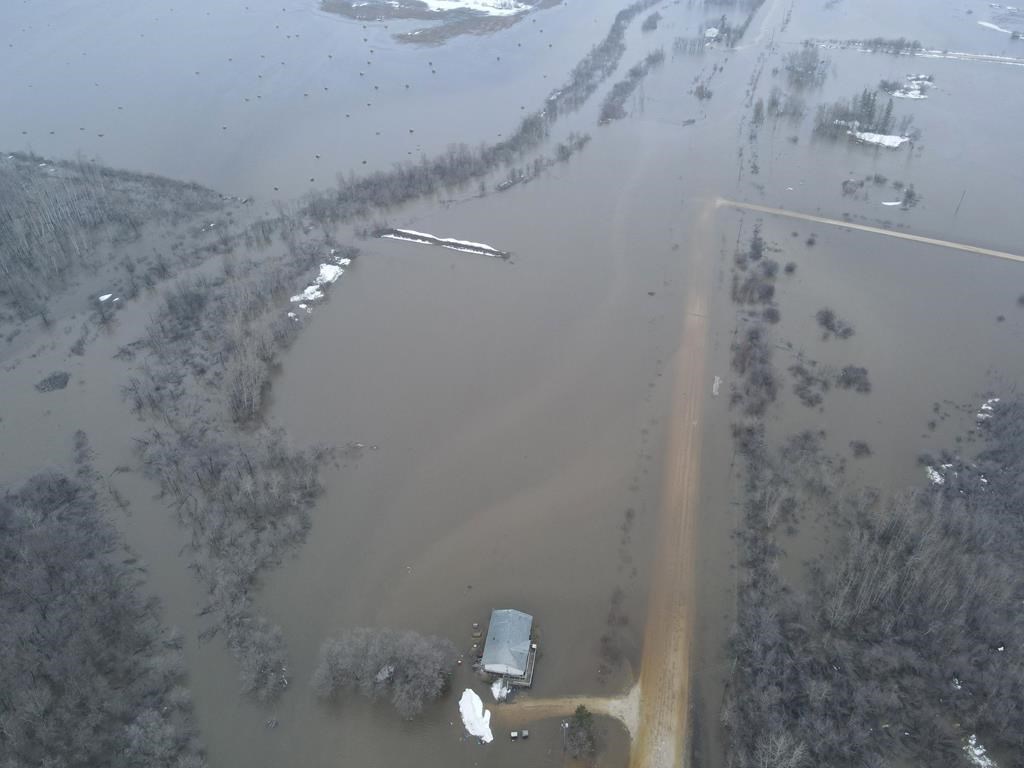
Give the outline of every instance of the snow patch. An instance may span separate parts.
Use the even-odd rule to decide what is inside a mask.
[[[1000,403],[1000,398],[996,397],[987,399],[981,406],[976,416],[977,421],[986,421],[992,419],[995,404]]]
[[[509,16],[528,11],[529,7],[513,0],[420,0],[432,11],[439,12],[461,10],[469,10],[492,16]]]
[[[494,740],[490,725],[490,712],[484,709],[482,700],[473,690],[466,688],[462,695],[459,704],[460,713],[464,726],[469,734],[478,738],[484,743],[489,743]]]
[[[1001,27],[993,23],[984,21],[977,21],[978,25],[996,31],[1007,34],[1012,34],[1012,31]]]
[[[968,760],[971,764],[980,768],[997,768],[997,764],[987,755],[987,751],[984,746],[979,743],[975,734],[972,734],[963,748]]]
[[[944,485],[945,479],[941,473],[931,466],[926,466],[926,473],[930,482],[935,485]]]
[[[506,700],[510,692],[511,688],[508,682],[505,678],[499,678],[492,683],[491,687],[491,691],[495,701],[497,702],[501,702]]]
[[[886,206],[898,206],[902,204],[902,201],[882,201],[881,205]]]
[[[98,301],[101,302],[105,302],[111,299],[113,295],[113,294],[109,293],[108,294],[104,294],[98,297]]]
[[[908,137],[850,130],[846,133],[857,141],[882,147],[895,149],[900,147],[904,143],[909,141]]]
[[[336,259],[336,264],[324,263],[320,265],[319,273],[313,283],[305,288],[302,292],[291,297],[290,302],[298,304],[298,308],[310,313],[313,311],[307,304],[323,299],[324,293],[323,288],[336,282],[344,273],[344,268],[351,263],[351,259]],[[294,318],[293,313],[287,315]]]

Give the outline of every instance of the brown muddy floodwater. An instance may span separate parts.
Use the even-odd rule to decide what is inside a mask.
[[[74,428],[90,433],[100,470],[130,503],[120,522],[128,542],[149,564],[150,587],[164,602],[167,622],[182,626],[200,730],[215,768],[563,765],[559,721],[530,723],[531,740],[511,743],[503,719],[490,746],[465,737],[456,706],[462,688],[487,691],[470,673],[471,627],[498,606],[534,614],[541,651],[531,697],[612,696],[629,690],[640,672],[659,516],[672,436],[667,433],[677,379],[689,372],[681,337],[688,311],[700,309],[706,352],[694,389],[701,466],[693,521],[688,742],[680,745],[699,767],[724,764],[718,714],[729,669],[725,644],[734,614],[737,569],[733,539],[741,496],[730,440],[730,342],[742,320],[729,300],[731,260],[758,224],[774,259],[799,266],[778,284],[777,366],[800,352],[829,366],[865,365],[874,387],[869,395],[831,390],[822,409],[807,409],[786,391],[769,415],[769,436],[778,441],[803,429],[825,430],[827,451],[848,457],[851,439],[869,442],[871,457],[847,461],[842,486],[893,489],[923,480],[916,455],[949,446],[984,394],[1010,395],[1023,374],[1023,265],[847,229],[713,206],[718,196],[874,225],[887,220],[909,232],[1019,253],[1024,234],[1019,217],[1006,215],[1020,197],[1022,171],[1004,160],[1020,154],[1020,101],[1000,96],[1018,91],[1024,67],[945,60],[917,61],[834,50],[825,86],[804,94],[808,109],[802,122],[770,121],[750,140],[751,87],[761,96],[785,79],[772,71],[804,37],[850,37],[891,31],[983,53],[984,35],[958,15],[931,19],[919,35],[904,12],[873,0],[867,17],[840,4],[766,2],[739,50],[672,57],[627,102],[630,118],[597,128],[597,107],[611,81],[556,131],[587,130],[595,137],[582,154],[528,184],[447,204],[428,200],[386,213],[387,225],[490,244],[513,255],[508,261],[403,242],[366,239],[362,255],[310,317],[274,383],[269,421],[284,426],[293,444],[365,445],[323,472],[326,486],[305,545],[263,580],[259,606],[286,634],[291,685],[278,705],[265,709],[239,697],[236,667],[220,641],[195,642],[200,591],[180,553],[183,535],[147,480],[114,469],[134,465],[130,439],[138,430],[118,392],[132,363],[113,359],[118,346],[139,337],[151,310],[146,299],[131,305],[83,359],[66,356],[78,326],[59,327],[38,351],[5,371],[0,457],[5,483],[64,460]],[[100,97],[35,110],[28,74],[45,37],[26,5],[8,34],[20,68],[5,102],[19,109],[25,129],[2,126],[0,141],[15,149],[24,129],[37,151],[71,155],[78,146],[113,163],[193,178],[234,191],[296,196],[341,170],[379,167],[454,140],[493,138],[540,101],[599,36],[622,3],[573,1],[536,16],[560,45],[550,49],[532,24],[427,50],[400,46],[378,27],[364,33],[387,58],[388,95],[377,113],[343,130],[345,105],[301,95],[309,85],[365,100],[358,74],[342,80],[327,52],[343,50],[344,72],[363,60],[361,27],[301,4],[274,18],[230,4],[211,11],[213,28],[228,31],[220,51],[200,28],[188,71],[218,72],[184,100],[165,136],[152,124],[174,116],[149,109],[146,93],[185,93],[188,79],[164,60],[177,54],[157,45],[153,78],[134,73],[126,97],[145,118],[112,132],[118,147],[44,137],[47,123],[101,125],[120,103],[103,79]],[[386,626],[448,636],[466,656],[448,695],[413,723],[353,696],[334,709],[318,705],[307,686],[323,640],[353,626]],[[913,114],[923,138],[897,153],[812,138],[813,108],[911,70],[934,73],[937,90],[928,100],[896,107]],[[83,34],[117,39],[198,29],[200,8],[191,3],[152,22],[110,14],[109,28],[76,6]],[[662,6],[663,24],[651,37],[630,29],[624,68],[721,12],[692,3]],[[915,185],[923,200],[909,212],[881,206],[891,189],[844,198],[842,180],[876,173]],[[821,554],[830,528],[826,510],[786,540],[785,577],[802,584],[802,562]],[[40,69],[40,84],[101,55],[54,31],[67,56]],[[630,745],[621,724],[602,720],[603,766],[627,765]],[[813,313],[830,305],[857,330],[851,339],[822,341]],[[73,373],[69,389],[40,396],[31,384],[60,368]],[[247,126],[237,142],[193,118],[215,104],[218,123]],[[259,57],[295,45],[284,76]],[[710,82],[714,97],[701,103],[690,93],[697,78]],[[424,137],[411,138],[404,121],[415,113]],[[699,261],[707,276],[694,299],[693,270]],[[381,125],[401,123],[400,137],[377,137]],[[436,59],[446,79],[438,86],[426,62]],[[998,151],[978,152],[982,132]],[[397,85],[413,70],[411,96]],[[325,172],[313,169],[318,146]]]

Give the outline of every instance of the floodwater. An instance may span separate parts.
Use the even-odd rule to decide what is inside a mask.
[[[363,443],[366,449],[323,473],[326,486],[306,545],[265,578],[258,602],[287,637],[292,684],[278,705],[264,709],[238,697],[235,666],[219,641],[195,643],[200,592],[179,550],[184,538],[147,480],[114,468],[133,465],[130,437],[138,431],[118,393],[132,363],[112,359],[119,345],[136,338],[150,311],[144,300],[129,306],[85,358],[65,358],[78,327],[56,328],[53,343],[5,371],[0,466],[8,483],[65,458],[74,428],[90,433],[100,470],[131,504],[120,522],[129,543],[148,563],[152,591],[163,599],[168,622],[183,627],[198,720],[213,766],[562,765],[558,722],[531,723],[531,741],[511,743],[502,732],[486,747],[465,738],[457,713],[458,691],[470,685],[471,626],[495,607],[517,607],[536,616],[541,654],[532,696],[609,695],[628,690],[640,669],[673,386],[683,325],[696,221],[717,196],[868,222],[887,220],[915,232],[1014,252],[1024,240],[1022,222],[1011,215],[1022,188],[1019,123],[1021,67],[828,51],[834,68],[822,89],[807,92],[808,114],[801,124],[768,121],[749,142],[751,73],[762,70],[757,94],[767,97],[782,55],[805,37],[908,36],[930,47],[1001,53],[1005,40],[949,13],[911,32],[911,18],[890,4],[816,3],[788,3],[769,0],[748,31],[748,48],[669,58],[629,100],[630,118],[597,128],[597,106],[609,84],[556,132],[586,129],[595,139],[577,158],[507,192],[441,205],[429,200],[387,213],[388,224],[488,244],[513,254],[509,262],[402,242],[371,240],[285,356],[268,416],[298,445]],[[512,129],[523,105],[532,110],[601,35],[622,3],[571,1],[490,38],[463,37],[430,50],[397,45],[383,29],[320,13],[313,2],[276,9],[185,3],[159,9],[124,3],[66,4],[60,17],[26,3],[8,10],[3,40],[9,75],[0,146],[66,156],[80,149],[113,165],[197,180],[227,192],[288,199],[331,183],[335,172],[376,168],[457,141],[478,142]],[[948,446],[972,416],[947,404],[934,432],[932,403],[974,404],[987,392],[1008,396],[1024,371],[1021,265],[872,235],[718,208],[712,223],[708,310],[691,664],[691,745],[696,766],[722,765],[721,704],[737,577],[733,539],[740,495],[729,430],[729,346],[740,319],[729,300],[729,267],[756,222],[779,263],[796,261],[797,274],[779,281],[778,369],[795,350],[828,365],[864,364],[871,372],[872,394],[831,391],[822,410],[804,408],[787,389],[768,419],[777,440],[803,429],[824,429],[828,451],[849,456],[848,441],[867,440],[874,455],[847,463],[846,485],[894,489],[923,479],[916,455]],[[354,697],[333,709],[316,704],[306,686],[321,642],[348,626],[408,628],[448,636],[467,654],[449,695],[412,724]],[[911,71],[933,73],[937,85],[927,101],[896,104],[897,115],[912,111],[923,138],[898,153],[812,139],[813,107]],[[629,32],[625,67],[721,13],[692,4],[666,5],[657,33]],[[923,201],[909,212],[880,206],[896,193],[867,185],[867,200],[842,196],[841,181],[876,173],[914,184]],[[803,560],[820,553],[828,526],[808,523],[787,543],[786,575],[798,583]],[[826,304],[857,328],[852,339],[822,342],[813,315]],[[629,746],[621,726],[603,721],[604,766],[626,765]],[[40,396],[30,385],[59,368],[73,373],[69,389]],[[710,77],[713,99],[699,103],[688,91]],[[600,652],[605,632],[622,658],[610,665]],[[609,612],[619,591],[624,626],[609,627]],[[714,375],[723,378],[720,396],[710,395]]]

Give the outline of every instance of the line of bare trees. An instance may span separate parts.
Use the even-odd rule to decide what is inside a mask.
[[[664,49],[658,49],[648,54],[642,61],[629,69],[625,78],[615,83],[602,103],[599,115],[599,124],[604,124],[626,116],[624,106],[626,101],[650,71],[663,63],[665,59]]]
[[[286,652],[281,631],[255,611],[250,597],[261,573],[278,563],[284,554],[304,541],[310,525],[309,512],[321,490],[317,471],[332,453],[324,447],[303,451],[292,449],[282,432],[263,423],[263,406],[279,353],[294,340],[302,321],[287,315],[288,296],[310,280],[321,261],[356,257],[355,251],[306,234],[297,220],[284,217],[273,226],[282,239],[283,254],[243,260],[226,259],[222,271],[183,278],[169,288],[148,327],[144,343],[149,355],[123,390],[128,401],[149,426],[137,444],[144,470],[158,481],[189,535],[195,573],[208,590],[208,602],[201,611],[212,619],[202,639],[221,634],[238,663],[242,690],[263,702],[275,699],[288,685]]]
[[[551,94],[540,108],[525,117],[509,137],[499,142],[474,148],[463,144],[453,145],[440,155],[361,177],[351,176],[339,179],[336,189],[310,195],[305,202],[303,213],[322,226],[367,216],[376,210],[386,209],[445,190],[457,189],[473,181],[479,180],[503,166],[511,166],[547,139],[552,124],[562,115],[579,109],[602,83],[615,71],[626,49],[624,32],[635,18],[662,0],[637,0],[617,14],[607,35],[576,65],[565,84]]]

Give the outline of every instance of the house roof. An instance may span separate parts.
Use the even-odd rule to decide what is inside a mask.
[[[533,616],[514,609],[497,609],[492,611],[482,659],[485,670],[502,674],[520,676],[526,673],[530,647],[530,638]]]

